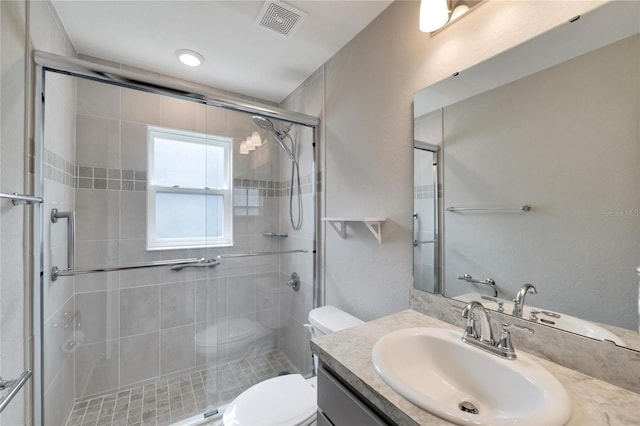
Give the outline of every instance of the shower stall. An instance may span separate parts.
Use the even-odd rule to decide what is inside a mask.
[[[34,187],[45,203],[35,209],[35,276],[41,278],[34,291],[36,423],[44,425],[85,425],[171,424],[214,416],[239,393],[258,382],[285,372],[312,374],[308,332],[304,326],[309,310],[322,302],[317,276],[317,118],[235,98],[195,86],[159,79],[148,73],[37,52],[37,130]]]

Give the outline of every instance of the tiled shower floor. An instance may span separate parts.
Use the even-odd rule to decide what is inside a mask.
[[[137,386],[92,399],[77,402],[72,410],[66,426],[122,426],[129,425],[144,426],[151,425],[155,426],[168,425],[205,412],[207,404],[205,388],[206,378],[205,370],[173,378],[160,380],[154,383]],[[221,364],[218,373],[218,406],[228,403],[240,393],[254,384],[277,375],[283,371],[296,372],[295,368],[280,350],[273,351],[251,356],[239,361],[234,361]]]

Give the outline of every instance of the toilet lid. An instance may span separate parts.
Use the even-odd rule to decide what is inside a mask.
[[[331,305],[316,308],[310,311],[308,318],[312,326],[325,334],[336,332],[348,328],[363,324],[363,321]]]
[[[223,417],[223,426],[287,426],[298,425],[315,416],[317,409],[317,392],[300,374],[290,374],[269,379],[254,385],[236,398],[227,408]]]

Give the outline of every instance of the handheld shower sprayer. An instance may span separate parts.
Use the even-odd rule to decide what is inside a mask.
[[[270,132],[273,133],[275,140],[280,147],[288,156],[293,162],[297,164],[297,160],[294,154],[290,148],[285,144],[284,139],[289,136],[289,132],[291,128],[291,125],[289,125],[282,130],[276,130],[274,125],[272,121],[267,118],[258,115],[254,115],[252,118],[255,124],[261,128]]]
[[[298,230],[302,227],[303,212],[299,166],[296,156],[297,150],[296,143],[289,133],[292,126],[291,122],[282,130],[276,130],[273,123],[270,119],[255,114],[252,118],[257,126],[272,133],[276,142],[280,147],[292,161],[291,168],[291,185],[289,194],[290,221],[294,230]],[[294,183],[295,179],[297,182],[297,220],[294,221],[293,205]],[[291,148],[289,148],[285,142],[286,137],[291,141]]]

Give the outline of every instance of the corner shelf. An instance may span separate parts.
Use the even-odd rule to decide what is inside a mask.
[[[346,224],[349,222],[359,222],[364,223],[377,240],[379,244],[382,244],[382,224],[386,221],[386,217],[326,217],[321,219],[327,223],[339,234],[341,238],[346,238]]]

